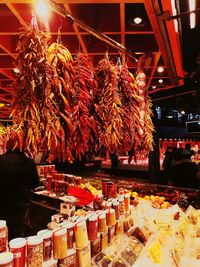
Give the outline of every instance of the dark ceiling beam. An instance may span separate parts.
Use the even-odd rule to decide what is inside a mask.
[[[166,65],[170,78],[171,82],[174,86],[178,85],[178,80],[172,52],[170,46],[170,44],[168,38],[168,34],[165,27],[164,22],[162,17],[158,16],[161,12],[159,5],[157,0],[156,1],[150,0],[145,0],[145,7],[153,30],[155,34],[156,39],[163,58],[164,64]]]

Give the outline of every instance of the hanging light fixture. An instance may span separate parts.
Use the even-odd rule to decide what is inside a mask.
[[[164,68],[163,66],[159,66],[157,69],[158,74],[159,73],[163,73],[165,69]]]
[[[41,18],[47,23],[49,18],[50,12],[50,8],[47,3],[48,2],[46,2],[42,0],[36,0],[35,3],[35,11],[37,15]]]

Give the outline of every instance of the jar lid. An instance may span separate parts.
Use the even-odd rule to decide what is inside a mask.
[[[129,198],[130,197],[130,193],[129,195],[128,193],[124,195],[125,198]]]
[[[66,230],[67,229],[73,228],[74,224],[71,222],[67,222],[67,224],[65,226]]]
[[[65,235],[67,233],[67,229],[65,228],[61,228],[63,229],[58,230],[57,229],[54,233],[55,236]]]
[[[26,239],[24,238],[17,238],[10,240],[9,245],[10,248],[14,248],[15,249],[23,247],[26,245]]]
[[[10,252],[2,252],[4,253],[0,253],[0,264],[6,264],[12,261],[13,259],[13,254]]]
[[[97,221],[97,216],[98,215],[94,214],[89,217],[88,218],[89,221]]]
[[[113,209],[107,209],[106,212],[107,214],[111,213],[115,213],[115,210]]]
[[[119,206],[119,201],[118,203],[117,201],[113,203],[113,206]]]
[[[37,234],[37,236],[39,236],[43,238],[51,238],[52,236],[52,232],[50,230],[46,229],[42,230],[40,230]]]
[[[0,227],[6,227],[6,221],[4,220],[0,220]]]
[[[86,223],[85,219],[81,219],[77,221],[76,224],[77,227],[85,226],[86,224]]]
[[[73,249],[68,249],[67,252],[67,257],[68,257],[75,254],[76,253],[76,249],[71,248]]]
[[[103,213],[99,215],[99,219],[105,219],[106,215],[107,214]]]
[[[43,239],[41,237],[37,236],[30,236],[29,238],[28,236],[27,243],[29,245],[37,245],[43,242]]]

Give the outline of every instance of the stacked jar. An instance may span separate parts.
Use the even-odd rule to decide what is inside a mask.
[[[13,267],[13,254],[10,252],[2,252],[4,253],[0,253],[0,267]]]
[[[37,233],[37,236],[41,237],[43,240],[43,261],[45,262],[51,259],[52,253],[52,232],[50,230],[46,229],[44,230],[42,230]]]
[[[13,265],[13,267],[24,267],[26,262],[26,251],[27,247],[26,243],[27,243],[25,238],[14,238],[16,239],[12,239],[9,243],[10,252],[12,252],[14,256]]]
[[[6,221],[4,220],[0,220],[0,253],[5,252],[7,251],[8,237],[8,229],[6,223]]]
[[[27,239],[27,267],[41,267],[43,262],[43,240],[41,237],[37,236],[32,236]]]

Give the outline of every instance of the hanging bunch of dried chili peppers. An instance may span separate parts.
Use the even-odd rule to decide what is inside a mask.
[[[123,139],[123,132],[122,134],[123,123],[122,119],[123,115],[122,103],[121,102],[118,85],[119,79],[117,69],[115,65],[111,63],[107,53],[104,58],[99,63],[97,69],[98,91],[97,101],[96,106],[96,110],[98,114],[101,119],[101,130],[100,143],[107,148],[108,151],[119,151],[122,145]]]

